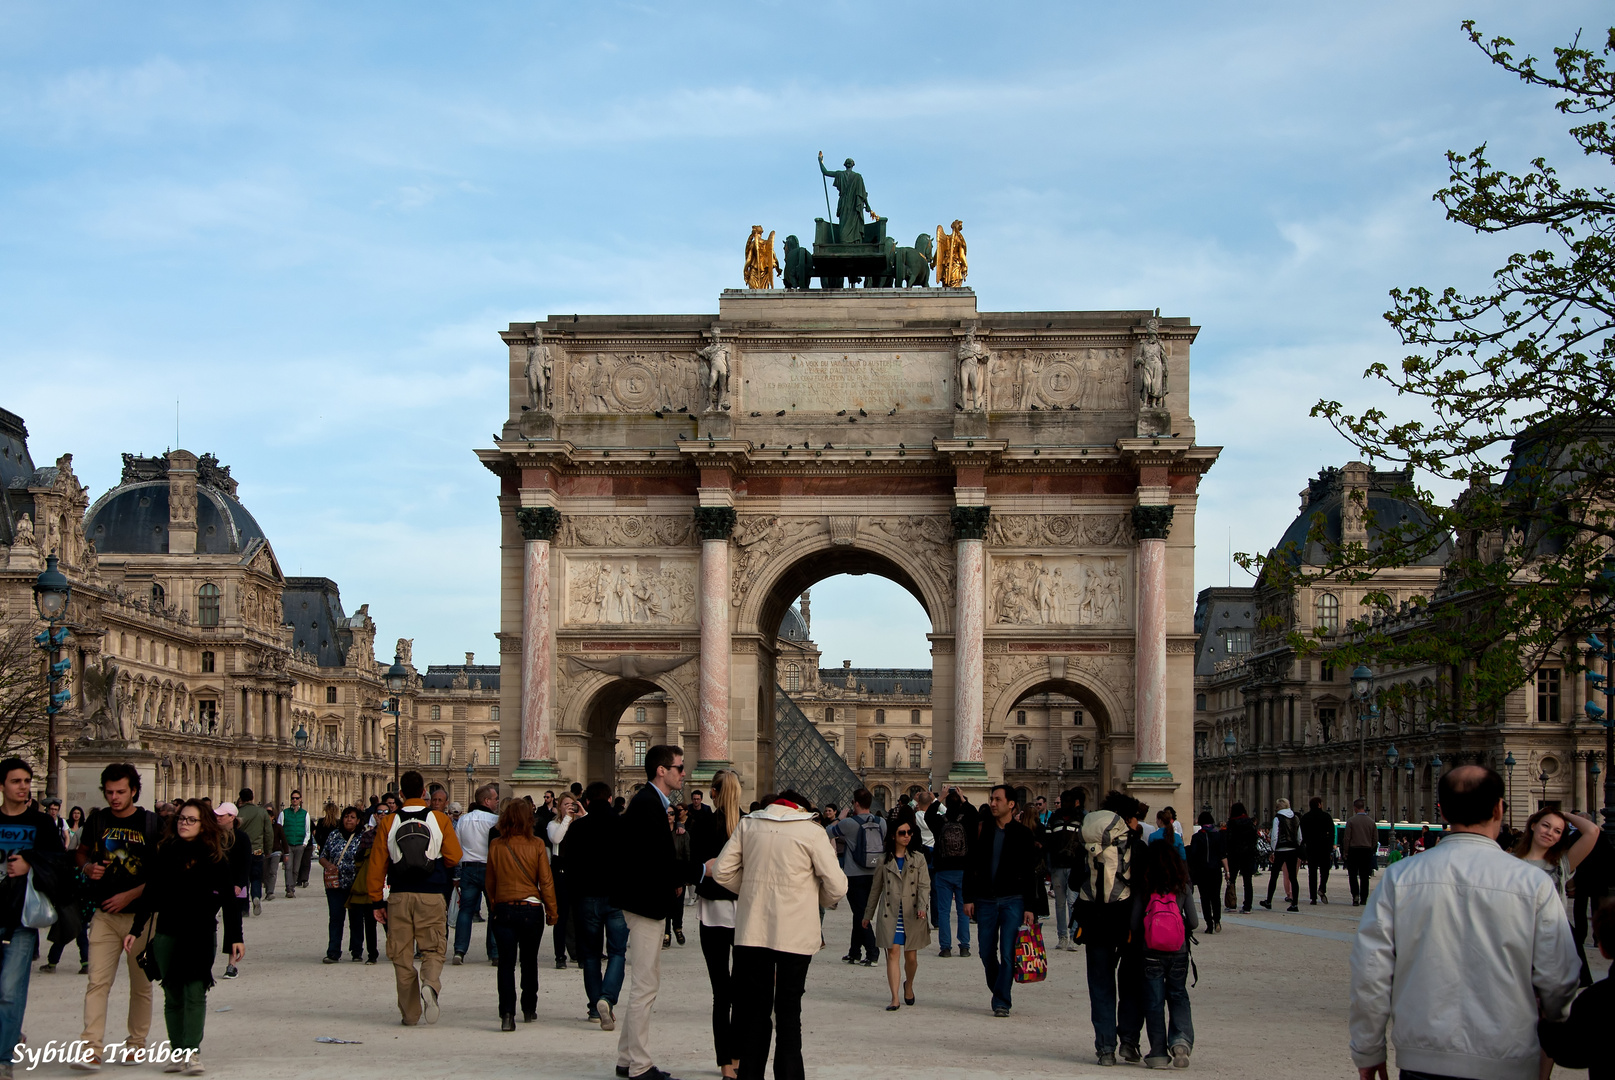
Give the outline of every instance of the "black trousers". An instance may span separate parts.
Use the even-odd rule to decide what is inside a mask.
[[[1253,877],[1255,873],[1255,867],[1254,858],[1242,866],[1235,867],[1233,873],[1243,879],[1243,910],[1247,912],[1251,910],[1253,902]]]
[[[880,954],[872,928],[862,926],[863,915],[872,889],[873,875],[848,875],[847,905],[853,914],[849,954],[854,959],[866,958],[872,960],[879,959]]]
[[[514,1015],[517,1003],[516,970],[519,959],[521,973],[521,1007],[524,1014],[537,1012],[538,974],[537,958],[545,923],[542,905],[510,902],[493,905],[491,916],[498,955],[497,990],[500,1016]]]
[[[1274,896],[1281,872],[1287,874],[1291,887],[1291,902],[1296,903],[1299,899],[1298,873],[1300,854],[1298,850],[1274,851],[1267,894],[1267,900],[1270,904]]]
[[[1222,880],[1220,876],[1200,875],[1195,881],[1205,922],[1209,924],[1220,923],[1222,915]]]
[[[1348,848],[1347,859],[1347,872],[1354,901],[1366,903],[1371,889],[1371,879],[1375,869],[1376,853],[1373,848]]]
[[[575,963],[579,954],[574,941],[568,942],[571,935],[569,931],[573,908],[570,884],[563,870],[555,865],[559,860],[552,863],[552,875],[557,901],[557,921],[554,928],[554,948],[555,960],[566,959],[569,943]]]
[[[771,1037],[777,1031],[773,1073],[775,1080],[805,1080],[805,1068],[802,1054],[801,1003],[811,956],[761,948],[737,946],[734,950],[734,983],[741,1043],[739,1080],[764,1080]]]
[[[708,971],[713,997],[712,1023],[716,1062],[722,1069],[741,1057],[731,967],[735,930],[731,927],[717,927],[701,924],[699,930],[701,947]]]
[[[1316,901],[1322,893],[1326,896],[1329,876],[1332,860],[1328,854],[1323,854],[1316,857],[1308,857],[1310,899]]]

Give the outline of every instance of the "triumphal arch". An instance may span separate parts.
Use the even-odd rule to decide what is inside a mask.
[[[726,289],[714,315],[566,315],[508,327],[509,409],[495,444],[477,454],[500,479],[502,567],[501,682],[505,779],[524,792],[613,776],[623,763],[615,725],[627,705],[658,690],[668,699],[666,739],[683,744],[696,777],[732,765],[752,797],[773,787],[776,637],[788,605],[814,582],[839,573],[884,575],[914,595],[932,623],[934,779],[980,794],[1001,774],[1014,704],[1038,692],[1057,691],[1083,702],[1102,783],[1129,787],[1157,807],[1192,792],[1193,543],[1197,485],[1219,450],[1197,444],[1190,409],[1190,349],[1198,327],[1151,311],[984,312],[970,288]]]

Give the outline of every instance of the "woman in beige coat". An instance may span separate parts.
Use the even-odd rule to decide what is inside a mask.
[[[918,950],[930,944],[930,933],[927,921],[930,903],[930,880],[923,853],[918,851],[916,818],[912,810],[904,810],[891,834],[883,865],[876,873],[863,919],[864,927],[873,926],[877,944],[886,950],[888,979],[892,997],[888,1012],[899,1009],[899,976],[904,974],[902,1001],[914,1006],[913,982],[917,971]]]
[[[775,1077],[802,1077],[801,1001],[812,956],[821,946],[819,907],[833,907],[847,892],[847,881],[828,838],[804,797],[787,790],[768,806],[741,819],[715,861],[711,876],[720,886],[737,894],[734,937],[733,994],[740,1045],[739,1077],[747,1079],[764,1077],[771,1037],[776,1029]]]

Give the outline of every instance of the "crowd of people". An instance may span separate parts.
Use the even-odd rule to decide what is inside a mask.
[[[686,942],[684,909],[691,906],[712,995],[712,1055],[722,1078],[762,1078],[772,1049],[776,1077],[803,1077],[802,998],[827,911],[846,904],[852,918],[844,963],[872,967],[883,958],[892,1012],[921,1004],[920,956],[968,957],[974,935],[992,1016],[1006,1019],[1051,917],[1057,950],[1083,950],[1096,1062],[1188,1068],[1195,1047],[1189,985],[1196,931],[1219,933],[1227,909],[1249,914],[1262,855],[1269,871],[1265,910],[1283,888],[1287,912],[1299,911],[1303,861],[1311,904],[1327,904],[1330,869],[1347,868],[1352,904],[1365,907],[1352,959],[1351,1051],[1363,1077],[1385,1076],[1386,1027],[1394,1027],[1402,1076],[1546,1077],[1554,1065],[1604,1067],[1596,1025],[1612,991],[1607,980],[1593,988],[1583,946],[1589,932],[1607,957],[1615,947],[1608,895],[1615,860],[1592,820],[1543,808],[1516,834],[1503,827],[1502,781],[1478,765],[1455,769],[1440,778],[1441,809],[1451,829],[1396,850],[1379,884],[1380,832],[1360,799],[1343,824],[1314,800],[1302,815],[1281,798],[1264,829],[1237,802],[1222,824],[1207,810],[1185,828],[1171,806],[1157,811],[1116,790],[1090,810],[1083,789],[1062,792],[1055,808],[1002,784],[978,807],[951,788],[941,800],[923,789],[881,812],[861,787],[844,810],[786,790],[743,806],[740,776],[723,770],[685,799],[685,762],[677,746],[654,746],[646,753],[646,782],[628,797],[604,784],[502,800],[496,784],[477,788],[466,812],[413,770],[367,805],[309,811],[296,791],[284,807],[258,805],[250,788],[217,807],[204,797],[142,810],[138,769],[115,763],[100,778],[105,805],[87,813],[32,798],[33,770],[18,757],[0,761],[0,836],[7,862],[0,894],[0,1038],[19,1044],[33,961],[49,974],[75,942],[86,979],[81,1042],[72,1069],[163,1059],[166,1071],[197,1076],[215,962],[233,979],[246,956],[244,927],[278,891],[293,899],[318,864],[329,906],[325,963],[377,963],[383,934],[402,1025],[438,1022],[444,964],[465,964],[478,921],[495,978],[492,996],[502,1032],[538,1020],[539,952],[550,927],[556,967],[580,966],[588,1018],[616,1036],[616,1075],[641,1080],[672,1080],[656,1062],[651,1024],[664,949]],[[1469,956],[1482,950],[1499,997],[1487,1023],[1477,1026],[1440,989],[1473,981]],[[124,1042],[106,1044],[107,1002],[120,962],[127,968],[129,1003]],[[151,1040],[152,983],[162,984],[167,1048]]]

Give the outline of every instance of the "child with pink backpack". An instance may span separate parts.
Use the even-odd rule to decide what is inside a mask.
[[[1150,843],[1135,873],[1142,886],[1134,888],[1133,934],[1144,946],[1144,985],[1145,1027],[1150,1046],[1144,1062],[1148,1068],[1188,1067],[1194,1038],[1188,993],[1191,933],[1200,924],[1191,898],[1189,869],[1172,842],[1162,839]]]

